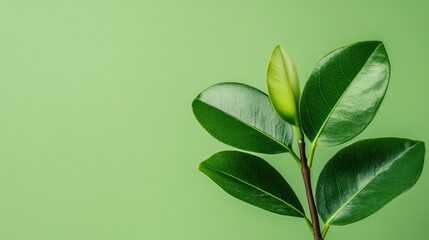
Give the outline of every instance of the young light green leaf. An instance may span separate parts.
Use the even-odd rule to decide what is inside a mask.
[[[205,129],[213,136],[222,142],[241,149],[255,152],[272,154],[290,151],[293,137],[292,126],[287,123],[276,114],[271,105],[268,96],[255,88],[250,86],[238,83],[221,83],[208,88],[196,97],[192,104],[193,111],[196,118]]]
[[[300,217],[305,217],[303,208],[296,195],[284,178],[272,166],[262,159],[251,154],[235,151],[223,151],[215,154],[200,164],[198,168],[229,194],[243,201],[271,212],[279,214]]]
[[[300,89],[297,71],[294,63],[285,51],[278,45],[274,49],[270,57],[266,73],[266,79],[269,96],[275,110],[280,116],[291,124],[295,125],[299,125],[298,110],[298,106],[300,95]]]
[[[353,138],[363,131],[371,121],[375,115],[384,97],[388,84],[390,73],[390,66],[386,50],[382,42],[374,41],[361,42],[340,48],[332,52],[322,59],[313,72],[308,80],[303,92],[300,104],[300,114],[303,131],[312,142],[320,145],[329,146],[337,145],[345,142]]]
[[[380,209],[386,204],[398,196],[412,187],[418,179],[422,171],[425,153],[425,146],[423,142],[397,138],[380,138],[360,141],[353,144],[339,151],[327,164],[322,171],[317,184],[316,195],[317,204],[320,216],[329,225],[344,225],[356,222],[367,217]]]

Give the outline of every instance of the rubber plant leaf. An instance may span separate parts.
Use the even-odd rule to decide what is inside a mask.
[[[325,224],[332,225],[344,225],[356,222],[369,216],[380,209],[389,202],[412,187],[418,179],[422,171],[425,153],[425,146],[423,142],[406,139],[396,138],[380,138],[376,139],[363,140],[346,147],[341,150],[326,164],[319,177],[316,189],[316,200],[319,213]]]
[[[277,214],[299,217],[304,217],[305,215],[303,208],[296,195],[290,186],[278,171],[275,170],[272,166],[262,159],[253,155],[247,153],[235,151],[223,151],[213,155],[208,159],[199,164],[199,170],[205,174],[224,190],[229,194],[243,201],[258,207]]]
[[[278,45],[277,45],[272,52],[267,66],[266,77],[267,86],[270,99],[274,108],[279,115],[288,122],[293,125],[299,125],[298,106],[300,95],[300,86],[297,71],[294,63],[288,54]]]
[[[247,85],[238,83],[222,83],[210,87],[199,94],[195,99],[192,104],[193,111],[196,118],[203,127],[213,136],[220,141],[243,150],[251,151],[260,153],[273,154],[287,152],[291,149],[293,134],[292,126],[279,117],[274,110],[267,95],[257,89]]]
[[[372,120],[377,112],[386,92],[390,75],[390,65],[386,50],[382,42],[376,41],[360,42],[337,49],[330,53],[321,60],[310,76],[304,88],[300,104],[300,114],[303,131],[312,143],[327,146],[339,145],[353,138],[365,129]]]

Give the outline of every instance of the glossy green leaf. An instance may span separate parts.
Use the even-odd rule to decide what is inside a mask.
[[[289,150],[292,143],[293,134],[291,125],[279,117],[273,109],[267,95],[253,87],[238,83],[221,83],[208,88],[201,93],[192,103],[193,111],[196,118],[205,129],[213,136],[222,142],[241,149],[255,152],[272,154],[290,151]]]
[[[381,138],[360,141],[346,147],[340,151],[329,161],[320,174],[316,191],[316,197],[319,214],[326,223],[332,225],[343,225],[352,223],[363,219],[377,211],[393,199],[409,189],[416,183],[422,171],[425,153],[425,146],[423,142],[397,138]]]
[[[305,216],[303,208],[293,190],[282,176],[272,166],[262,159],[253,155],[246,153],[234,151],[224,151],[215,154],[208,159],[202,162],[199,166],[199,170],[209,177],[224,190],[231,195],[243,201],[266,210],[283,215],[301,217]]]
[[[285,51],[278,45],[274,49],[272,53],[267,67],[266,76],[267,85],[269,96],[275,110],[280,116],[291,124],[295,125],[299,125],[298,111],[297,108],[300,96],[300,89],[297,71],[294,63]]]
[[[303,92],[300,104],[300,114],[303,130],[311,142],[326,146],[334,146],[345,142],[353,138],[363,131],[371,121],[375,115],[381,103],[386,91],[390,75],[390,66],[387,54],[383,43],[376,41],[369,41],[367,42],[361,42],[340,48],[332,52],[322,59],[309,78]]]

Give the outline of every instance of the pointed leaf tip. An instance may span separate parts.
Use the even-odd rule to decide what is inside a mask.
[[[266,75],[267,87],[272,105],[278,114],[292,125],[299,125],[299,120],[297,107],[299,102],[300,94],[300,89],[298,76],[295,64],[287,53],[282,49],[280,45],[277,45],[272,51],[267,68]]]

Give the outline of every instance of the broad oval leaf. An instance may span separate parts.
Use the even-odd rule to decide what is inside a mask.
[[[334,146],[345,142],[355,137],[367,127],[375,115],[384,97],[387,88],[390,75],[390,66],[387,53],[382,42],[375,41],[357,43],[337,49],[329,54],[321,60],[309,78],[303,91],[300,106],[300,114],[303,130],[311,142],[326,146]]]
[[[224,143],[245,150],[262,153],[272,154],[290,151],[293,135],[292,127],[285,121],[279,117],[273,109],[267,95],[257,89],[247,85],[238,83],[222,83],[210,87],[197,96],[192,105],[193,111],[196,118],[205,129],[214,137]]]
[[[267,88],[268,90],[269,96],[275,110],[280,116],[291,124],[295,125],[299,125],[298,111],[297,108],[300,96],[300,89],[297,71],[294,63],[285,51],[278,45],[277,45],[271,54],[266,73]]]
[[[386,204],[398,196],[412,187],[418,179],[422,171],[425,153],[425,146],[423,142],[397,138],[380,138],[360,141],[353,144],[341,150],[329,161],[320,174],[316,190],[316,197],[319,214],[326,224],[337,225],[345,225],[358,221],[367,217],[380,209]]]
[[[223,151],[213,155],[208,159],[199,164],[199,170],[205,174],[224,190],[231,195],[243,201],[271,212],[279,214],[300,217],[305,217],[303,208],[293,190],[283,177],[272,166],[262,159],[251,154],[235,151]]]

